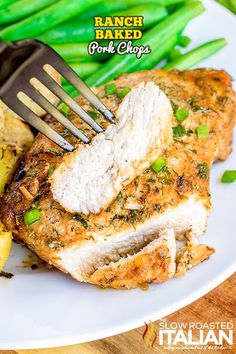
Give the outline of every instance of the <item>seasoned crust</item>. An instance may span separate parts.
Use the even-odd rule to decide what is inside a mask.
[[[213,247],[203,244],[198,244],[189,242],[186,246],[177,251],[176,260],[176,271],[175,276],[180,276],[185,274],[187,270],[188,270],[207,259],[214,253],[215,253],[215,249]]]
[[[117,124],[112,124],[103,132],[94,137],[91,143],[80,147],[69,154],[66,154],[58,167],[54,171],[50,180],[53,197],[56,200],[68,211],[83,213],[87,215],[91,213],[97,214],[108,207],[117,197],[120,191],[135,178],[143,173],[163,152],[173,141],[172,126],[172,120],[173,112],[170,101],[162,91],[152,81],[145,85],[142,83],[136,88],[127,94],[117,110]]]
[[[174,275],[175,271],[175,237],[173,229],[168,229],[161,232],[158,239],[156,239],[150,243],[136,254],[132,256],[128,256],[125,258],[121,258],[120,261],[106,265],[96,270],[87,280],[90,283],[98,285],[102,287],[121,288],[131,289],[146,283],[158,283],[166,281]]]
[[[174,234],[172,235],[173,230],[166,230],[164,236],[160,236],[160,238],[153,241],[136,254],[122,259],[117,262],[109,264],[97,269],[94,273],[89,276],[87,280],[88,282],[105,288],[109,287],[118,289],[122,288],[129,289],[134,288],[147,283],[159,283],[167,280],[174,276],[176,277],[184,275],[188,270],[209,258],[216,251],[213,247],[203,244],[196,244],[189,242],[186,246],[179,249],[175,258],[175,246],[171,242],[172,236],[175,243]]]
[[[58,203],[53,200],[50,190],[48,170],[60,163],[63,151],[43,136],[39,134],[22,164],[25,176],[11,184],[1,203],[0,210],[4,222],[8,228],[14,231],[15,237],[22,241],[42,258],[67,272],[58,261],[58,254],[70,248],[74,245],[80,246],[95,239],[102,242],[116,233],[130,229],[137,229],[152,217],[157,217],[166,213],[170,208],[174,209],[194,195],[208,212],[210,208],[209,171],[212,163],[216,160],[226,158],[231,150],[232,130],[235,123],[235,97],[231,83],[231,79],[225,72],[211,69],[199,69],[191,71],[183,71],[163,72],[159,70],[146,71],[124,75],[115,81],[117,87],[135,87],[142,82],[153,81],[162,89],[173,103],[188,110],[190,115],[183,124],[188,134],[181,139],[177,139],[163,154],[167,161],[168,170],[158,175],[150,168],[124,188],[122,192],[122,198],[118,198],[108,209],[97,215],[72,214],[63,210]],[[25,211],[29,210],[33,205],[41,210],[41,220],[27,228],[24,224],[23,217]],[[112,111],[116,111],[119,101],[115,94],[106,98],[103,86],[96,91],[102,100]],[[205,139],[198,139],[195,133],[195,128],[201,124],[207,124],[210,132],[209,137]],[[47,117],[48,122],[74,144],[74,140],[58,123]],[[125,206],[131,196],[142,207],[137,211],[128,210]],[[23,185],[35,198],[34,202],[27,201],[18,189]],[[86,126],[80,122],[79,118],[72,114],[71,118],[76,125],[86,130]],[[87,111],[92,109],[81,97],[78,102]],[[207,166],[206,173],[201,175],[199,165]],[[101,116],[97,122],[105,127],[105,120]],[[173,126],[178,125],[174,118]],[[88,135],[93,133],[86,131]]]

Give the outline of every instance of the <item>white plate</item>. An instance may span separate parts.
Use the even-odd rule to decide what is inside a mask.
[[[224,169],[236,169],[236,143],[235,151],[226,162],[214,165],[211,178],[213,205],[213,211],[210,217],[208,230],[202,241],[215,247],[217,251],[209,260],[192,269],[183,278],[173,279],[163,284],[151,286],[147,293],[140,290],[125,291],[101,290],[93,286],[78,283],[60,272],[39,270],[35,271],[17,267],[20,263],[20,258],[24,258],[25,249],[15,246],[6,270],[15,273],[14,278],[10,280],[0,279],[0,349],[20,349],[49,347],[66,345],[89,341],[117,334],[143,325],[145,321],[158,319],[171,313],[199,298],[216,286],[235,271],[236,228],[235,215],[236,184],[224,185],[220,183],[219,179]],[[236,48],[235,44],[236,18],[226,10],[212,1],[205,1],[207,11],[197,19],[192,22],[187,31],[193,40],[192,46],[217,37],[226,37],[229,42],[228,47],[218,54],[206,61],[203,65],[227,70],[236,78]]]

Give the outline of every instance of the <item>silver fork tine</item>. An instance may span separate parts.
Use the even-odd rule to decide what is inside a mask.
[[[90,141],[88,137],[84,134],[73,124],[58,110],[38,91],[32,86],[33,87],[29,86],[26,88],[26,86],[23,92],[46,111],[56,119],[64,126],[76,137],[81,140],[85,143],[89,143]]]
[[[56,83],[51,76],[46,73],[40,71],[39,76],[40,77],[34,76],[52,92],[70,107],[74,112],[80,116],[80,118],[96,131],[98,133],[103,132],[103,129],[85,112],[76,102],[76,101],[71,98],[71,96],[66,93],[59,84]]]
[[[74,147],[55,131],[24,104],[18,99],[18,103],[16,98],[15,100],[11,102],[10,101],[8,106],[17,114],[21,117],[28,123],[35,128],[40,132],[58,145],[65,150],[70,152],[74,150]]]
[[[68,65],[66,65],[64,61],[60,58],[58,58],[58,60],[53,63],[53,67],[73,86],[86,98],[87,98],[90,103],[100,112],[102,113],[109,122],[114,123],[114,116],[107,108],[97,97],[93,92]]]

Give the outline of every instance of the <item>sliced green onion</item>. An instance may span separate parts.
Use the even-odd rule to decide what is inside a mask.
[[[221,178],[221,182],[224,183],[232,183],[236,181],[236,170],[226,170],[222,176]]]
[[[181,70],[185,70],[189,69],[198,64],[198,63],[212,55],[224,47],[227,43],[225,39],[217,39],[212,41],[208,42],[185,53],[170,62],[167,63],[162,69],[168,70],[177,69]]]
[[[100,118],[100,113],[95,111],[89,111],[87,112],[92,119],[95,120],[99,118]]]
[[[117,88],[115,84],[113,83],[111,84],[107,84],[104,88],[106,95],[111,95],[116,93],[117,92]]]
[[[118,202],[120,203],[124,198],[123,194],[121,193],[123,192],[120,192],[117,197]]]
[[[207,138],[209,135],[209,130],[207,125],[199,125],[196,129],[197,134],[198,138]]]
[[[29,211],[24,214],[24,219],[25,225],[29,226],[30,225],[40,220],[41,217],[40,212],[38,209],[33,209]]]
[[[119,91],[117,93],[117,97],[120,99],[124,98],[131,90],[131,88],[126,87],[124,88],[123,88]]]
[[[71,110],[70,109],[64,102],[60,102],[60,103],[57,108],[58,108],[59,111],[66,116],[68,116]]]
[[[165,159],[161,157],[159,158],[153,162],[152,166],[151,164],[153,170],[157,173],[158,173],[163,170],[164,166],[165,168],[167,164]]]
[[[178,122],[179,121],[181,123],[189,116],[189,112],[183,108],[178,108],[175,112],[175,116]]]
[[[186,135],[186,131],[184,127],[180,125],[178,125],[172,128],[173,130],[173,134],[174,138],[182,137]]]
[[[186,36],[182,36],[180,39],[179,43],[178,43],[181,47],[185,48],[186,47],[190,44],[191,40],[190,37]]]

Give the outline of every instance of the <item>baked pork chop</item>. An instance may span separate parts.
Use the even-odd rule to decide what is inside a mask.
[[[109,206],[123,188],[127,185],[136,177],[146,170],[173,140],[172,135],[172,117],[173,113],[170,101],[166,96],[155,84],[150,82],[145,85],[143,83],[139,86],[128,93],[119,107],[116,116],[119,123],[110,125],[104,133],[99,134],[95,137],[90,145],[79,147],[73,152],[65,156],[62,162],[57,168],[51,178],[53,196],[65,209],[74,212],[83,212],[84,214],[97,213]]]
[[[172,229],[177,238],[185,238],[192,241],[204,232],[211,206],[209,187],[209,171],[213,162],[226,159],[231,150],[232,131],[235,123],[236,102],[230,78],[224,71],[209,69],[198,69],[191,71],[177,71],[167,72],[155,70],[123,75],[114,82],[118,90],[125,87],[136,88],[142,83],[155,82],[172,102],[173,109],[183,108],[189,112],[188,118],[180,124],[173,116],[174,142],[163,153],[163,157],[166,161],[166,166],[157,174],[150,167],[121,190],[115,201],[105,210],[98,214],[69,213],[52,196],[49,179],[52,172],[62,161],[64,152],[52,142],[39,134],[30,150],[25,157],[18,173],[2,199],[0,212],[5,225],[14,232],[16,240],[22,241],[41,258],[65,272],[71,274],[75,279],[104,286],[132,288],[142,283],[162,281],[170,277],[159,274],[160,268],[167,274],[169,265],[167,261],[170,251],[170,240],[163,244],[159,253],[160,243],[155,241],[161,234],[163,229]],[[197,256],[195,248],[190,247],[177,260],[178,273],[182,275],[187,268],[185,259],[191,259],[191,253],[194,252],[194,265],[207,258],[213,253],[213,249],[201,247],[201,256]],[[119,98],[114,94],[107,97],[102,86],[95,92],[115,114],[120,102]],[[45,117],[51,126],[62,133],[71,143],[75,143],[72,136],[50,117]],[[196,128],[200,125],[208,125],[209,136],[200,140],[196,133]],[[37,209],[37,218],[29,223],[24,216],[33,209]],[[85,125],[75,115],[71,114],[73,122],[89,134]],[[93,109],[80,97],[79,102],[87,112]],[[26,198],[21,191],[23,185],[33,198]],[[106,128],[107,124],[100,116],[97,122]],[[150,260],[151,255],[158,258],[156,262]],[[146,271],[140,273],[140,266]],[[178,263],[181,259],[181,272]],[[161,254],[164,263],[160,262]]]

